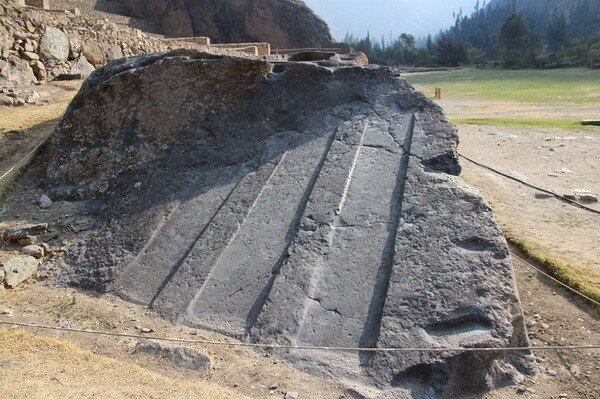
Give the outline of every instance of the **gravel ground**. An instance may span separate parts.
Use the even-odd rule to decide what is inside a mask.
[[[509,236],[528,243],[550,257],[568,263],[568,274],[591,291],[600,292],[600,230],[600,216],[569,205],[555,198],[536,198],[537,191],[481,168],[463,160],[464,171],[463,176],[470,184],[480,190],[493,207],[498,221]],[[564,194],[574,189],[586,189],[600,196],[600,129],[570,130],[484,126],[466,126],[459,126],[461,141],[460,151],[467,156],[531,183]],[[586,204],[596,209],[600,209],[599,203]]]

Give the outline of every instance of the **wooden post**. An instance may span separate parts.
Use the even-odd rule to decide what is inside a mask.
[[[435,88],[434,99],[441,99],[441,88],[437,88],[437,87]]]

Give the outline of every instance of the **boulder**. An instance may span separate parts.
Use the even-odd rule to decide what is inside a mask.
[[[61,283],[115,293],[150,308],[169,319],[262,343],[347,347],[500,347],[528,345],[506,241],[486,201],[460,179],[457,130],[447,121],[439,107],[409,85],[395,70],[379,66],[331,65],[331,60],[272,64],[257,57],[242,58],[179,50],[173,52],[117,60],[96,71],[83,85],[63,117],[43,157],[48,163],[45,179],[53,199],[93,200],[97,211],[85,234],[80,234],[58,265]],[[469,393],[516,381],[534,370],[528,352],[336,353],[293,351],[276,354],[301,368],[352,380],[399,397],[412,389],[443,397]]]
[[[15,85],[25,85],[37,83],[37,80],[33,70],[27,61],[12,55],[8,57],[7,62],[0,62],[0,81],[4,80],[9,83]]]
[[[5,283],[7,287],[14,288],[35,274],[38,267],[38,262],[33,256],[24,256],[20,257],[15,257],[3,263],[3,265],[5,276]]]
[[[144,353],[149,355],[163,358],[174,364],[175,366],[187,369],[199,371],[209,371],[211,368],[211,358],[197,350],[186,347],[180,347],[168,345],[154,341],[148,340],[142,340],[135,346],[135,351],[138,353]]]
[[[88,41],[90,42],[85,42],[82,46],[82,54],[89,63],[96,67],[102,66],[105,62],[104,50],[102,48],[98,43],[93,41]]]
[[[113,61],[124,57],[123,50],[122,52],[121,46],[116,46],[110,47],[107,51],[107,60],[109,61]]]
[[[51,26],[46,28],[40,42],[39,52],[42,59],[52,61],[68,61],[70,45],[68,36],[60,29]]]
[[[70,71],[71,74],[77,74],[81,75],[85,79],[92,73],[97,69],[89,62],[84,55],[81,55],[73,64]]]

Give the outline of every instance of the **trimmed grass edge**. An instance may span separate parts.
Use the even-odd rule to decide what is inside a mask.
[[[593,126],[584,126],[580,120],[564,119],[548,119],[526,118],[451,118],[450,121],[455,124],[480,125],[507,126],[534,127],[556,128],[567,129],[586,130],[595,127]]]
[[[518,248],[525,256],[544,267],[550,275],[563,283],[596,301],[600,301],[600,289],[594,289],[593,286],[588,286],[582,283],[580,279],[573,275],[573,270],[570,263],[552,256],[547,253],[543,246],[517,237],[513,234],[505,230],[505,235],[508,242]]]

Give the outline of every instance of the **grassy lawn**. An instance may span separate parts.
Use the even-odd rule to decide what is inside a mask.
[[[451,71],[408,74],[404,77],[418,89],[426,93],[433,93],[435,87],[440,87],[444,98],[468,98],[513,101],[529,103],[540,103],[556,105],[591,104],[597,104],[600,100],[600,70],[577,69],[533,70],[467,69]]]
[[[565,129],[597,129],[597,127],[591,126],[583,126],[579,120],[569,119],[530,118],[451,118],[450,122],[457,124],[483,125],[506,126],[545,127],[549,127]]]

